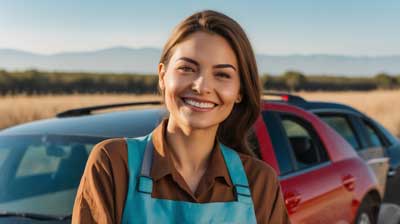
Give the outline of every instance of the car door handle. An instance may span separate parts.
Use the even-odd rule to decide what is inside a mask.
[[[301,195],[295,191],[287,191],[289,192],[285,192],[284,196],[285,200],[285,203],[286,207],[290,213],[293,213],[297,208],[301,201]]]
[[[342,183],[345,188],[349,191],[353,191],[355,188],[355,179],[352,175],[348,174],[342,177]]]

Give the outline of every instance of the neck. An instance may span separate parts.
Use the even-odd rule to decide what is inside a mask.
[[[204,171],[207,167],[210,155],[213,149],[214,144],[217,131],[218,125],[209,128],[203,129],[194,129],[180,126],[170,117],[167,127],[166,136],[168,147],[171,151],[171,155],[177,169],[186,173],[196,173]]]

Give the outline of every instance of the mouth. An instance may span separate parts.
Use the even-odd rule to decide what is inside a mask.
[[[216,107],[217,105],[218,104],[207,101],[202,101],[191,98],[181,98],[184,103],[189,106],[195,109],[202,111],[208,111]]]

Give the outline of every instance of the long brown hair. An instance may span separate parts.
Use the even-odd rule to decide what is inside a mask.
[[[190,16],[177,25],[172,34],[165,45],[159,62],[167,65],[174,49],[177,44],[183,41],[186,37],[195,32],[201,31],[220,35],[228,42],[235,53],[238,62],[241,88],[242,99],[240,103],[236,103],[231,113],[219,126],[217,134],[217,139],[221,142],[229,147],[234,149],[239,152],[252,155],[255,155],[250,149],[249,144],[247,139],[250,129],[258,117],[260,112],[260,96],[261,90],[258,72],[254,53],[250,43],[244,31],[238,23],[231,18],[221,13],[210,10],[206,10],[194,14]]]

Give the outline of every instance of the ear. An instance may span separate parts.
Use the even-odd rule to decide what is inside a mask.
[[[242,95],[243,94],[239,93],[237,99],[235,101],[236,103],[240,103],[242,100]]]
[[[164,91],[163,90],[165,89],[165,85],[164,81],[166,70],[165,72],[166,68],[166,67],[164,63],[159,63],[158,68],[159,84],[158,82],[160,90]]]

